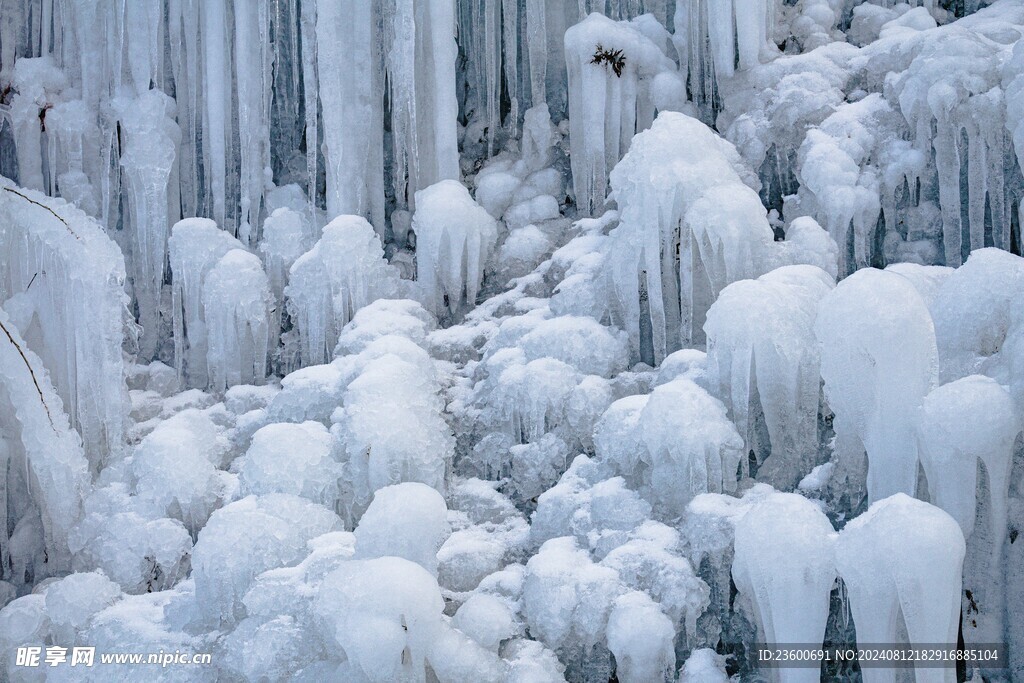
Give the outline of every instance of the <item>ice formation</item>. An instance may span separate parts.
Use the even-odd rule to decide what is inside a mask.
[[[817,506],[799,494],[776,493],[752,505],[736,523],[734,560],[732,574],[738,590],[752,602],[760,631],[766,643],[818,643],[824,636],[829,610],[830,595],[836,576],[833,548],[834,536],[832,525]],[[788,681],[818,681],[821,673],[814,669],[780,671],[780,679]]]
[[[742,164],[734,148],[698,121],[681,113],[661,113],[651,128],[636,137],[628,152],[611,173],[611,185],[620,208],[620,223],[607,241],[606,256],[612,318],[629,332],[634,355],[650,363],[659,362],[679,347],[703,341],[702,329],[708,308],[725,286],[737,280],[755,277],[785,262],[787,252],[776,248],[765,211],[755,191],[744,183]],[[685,147],[672,143],[680,138],[689,141]]]
[[[910,643],[950,643],[956,640],[960,608],[961,569],[965,551],[963,536],[954,519],[940,509],[900,493],[874,503],[865,513],[845,526],[836,541],[836,564],[845,586],[859,642],[895,643],[900,641],[900,623]],[[892,671],[876,670],[865,676],[865,680],[889,681]],[[938,671],[937,680],[953,680],[955,671]]]
[[[817,450],[818,432],[817,418],[820,400],[820,351],[813,331],[819,302],[833,287],[832,277],[814,266],[789,266],[774,270],[756,280],[742,280],[726,287],[709,310],[704,328],[708,339],[708,375],[717,379],[719,395],[726,397],[731,416],[744,439],[744,451],[755,453],[759,466],[770,454],[778,454],[773,464],[774,478],[792,478],[806,471]],[[760,443],[758,426],[762,419],[767,430],[769,443]]]
[[[0,679],[47,680],[546,682],[783,680],[895,680],[894,670],[837,666],[767,669],[753,655],[759,642],[1007,644],[1008,667],[961,666],[967,681],[1024,678],[1024,504],[1019,474],[1023,391],[1024,0],[143,0],[4,0],[0,21]],[[22,666],[17,649],[79,646],[111,652],[209,653],[210,665]],[[953,680],[951,668],[916,671],[919,680]]]
[[[925,397],[937,383],[937,354],[934,325],[925,302],[909,280],[891,272],[863,268],[844,280],[821,300],[814,329],[821,346],[821,374],[828,403],[835,415],[836,448],[841,457],[859,459],[867,455],[867,489],[872,502],[900,492],[911,495],[917,490],[918,450],[913,419]]]
[[[633,22],[616,22],[595,12],[565,32],[565,59],[567,64],[572,172],[577,204],[586,215],[598,211],[604,204],[609,172],[625,153],[634,134],[649,127],[655,116],[655,105],[652,100],[651,83],[660,72],[675,70],[675,64],[663,53],[664,47],[653,41]]]
[[[223,392],[228,386],[262,383],[266,375],[270,330],[272,300],[268,281],[258,257],[246,251],[233,249],[220,258],[204,278],[202,301],[207,333],[207,367],[211,389]]]
[[[301,339],[301,357],[304,364],[314,364],[328,360],[338,339],[339,332],[362,307],[397,289],[397,274],[383,259],[383,251],[376,235],[368,222],[357,216],[339,216],[323,228],[322,236],[310,250],[295,259],[288,273],[288,284],[284,291],[289,311]]]
[[[98,223],[65,201],[50,199],[2,179],[0,186],[0,263],[0,298],[10,318],[11,333],[25,337],[25,348],[39,355],[75,427],[81,434],[89,461],[95,469],[108,453],[121,449],[127,409],[124,400],[124,365],[120,344],[125,335],[123,324],[127,299],[124,292],[125,268],[123,256]]]
[[[175,351],[174,357],[179,379],[187,379],[190,385],[204,386],[209,382],[208,365],[209,337],[204,304],[204,287],[207,275],[221,259],[234,249],[244,253],[243,244],[208,219],[183,219],[173,227],[169,244],[172,279],[172,309]],[[230,273],[225,272],[223,277],[230,277]]]
[[[471,198],[466,188],[457,182],[447,179],[418,192],[416,199],[417,206],[412,226],[416,236],[417,252],[417,279],[422,285],[428,306],[437,316],[458,315],[474,305],[483,279],[483,270],[497,237],[497,230],[494,219]]]

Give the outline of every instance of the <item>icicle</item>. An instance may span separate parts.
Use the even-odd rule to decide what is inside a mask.
[[[387,57],[387,67],[391,91],[393,157],[395,169],[393,173],[394,195],[399,206],[408,206],[416,189],[419,174],[418,139],[416,100],[415,44],[416,24],[414,0],[394,0],[395,6],[392,20],[387,37],[390,44]]]
[[[226,209],[227,144],[231,139],[228,118],[230,111],[229,81],[230,77],[230,53],[226,23],[227,19],[226,0],[201,0],[201,24],[203,47],[205,123],[203,129],[205,168],[212,194],[213,219],[219,225],[225,225]]]
[[[266,168],[269,157],[269,123],[265,103],[267,85],[265,81],[267,69],[266,52],[268,40],[266,19],[267,7],[266,0],[235,0],[235,80],[238,109],[238,127],[240,138],[240,215],[239,236],[243,243],[249,244],[258,225]]]
[[[509,133],[515,137],[518,133],[519,105],[518,78],[519,59],[518,4],[517,0],[503,0],[502,8],[503,30],[503,43],[502,58],[504,66],[505,80],[511,107],[508,117],[508,123]]]
[[[354,214],[368,218],[379,232],[383,232],[383,120],[379,66],[377,60],[377,37],[373,6],[363,0],[344,0],[318,4],[316,21],[317,62],[324,129],[324,155],[327,173],[327,210],[329,215]]]
[[[141,357],[146,360],[154,355],[161,334],[159,308],[167,254],[167,242],[170,223],[168,192],[180,139],[180,131],[173,119],[175,102],[159,90],[152,90],[135,99],[116,99],[112,105],[118,114],[125,138],[120,164],[124,168],[129,190],[128,202],[130,215],[134,291],[144,332],[140,348]]]
[[[79,429],[90,461],[97,470],[103,459],[120,450],[126,410],[122,394],[124,388],[121,344],[124,337],[123,314],[128,301],[124,292],[125,268],[123,256],[98,223],[61,199],[52,199],[0,179],[0,299],[20,327],[33,330],[29,340],[33,351],[39,355],[67,410],[73,427]]]
[[[454,0],[417,0],[417,100],[419,133],[416,153],[419,158],[420,175],[414,189],[418,191],[443,180],[459,180],[459,158],[457,132],[458,103],[455,95],[456,63],[458,50],[455,38],[455,11]]]
[[[319,149],[318,136],[318,80],[316,68],[317,51],[316,40],[316,0],[308,0],[301,3],[300,27],[302,58],[303,99],[305,115],[305,129],[307,180],[307,194],[309,199],[310,219],[315,217]]]
[[[158,43],[160,22],[163,10],[161,0],[134,0],[124,4],[124,21],[126,28],[125,34],[127,39],[126,54],[133,85],[135,92],[140,95],[150,89],[151,83],[155,84],[159,73],[161,64],[159,57],[162,53],[163,43]]]
[[[546,102],[547,58],[547,43],[548,39],[545,0],[526,0],[527,55],[529,63],[529,70],[531,89],[531,105],[536,106]]]

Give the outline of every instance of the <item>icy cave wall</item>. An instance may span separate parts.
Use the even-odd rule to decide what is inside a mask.
[[[0,644],[59,638],[80,629],[111,647],[137,636],[153,647],[219,647],[225,677],[265,676],[241,654],[257,639],[272,675],[461,680],[533,675],[535,680],[652,680],[681,677],[724,681],[723,661],[704,647],[739,656],[755,640],[849,637],[851,615],[860,640],[1011,642],[1020,676],[1024,586],[1019,545],[1024,267],[1019,256],[1024,138],[1024,3],[683,0],[76,1],[0,1],[0,169],[0,324],[0,461],[6,464],[0,558],[4,566]],[[377,628],[391,639],[383,650],[353,634]],[[62,603],[64,593],[85,589],[89,604]]]

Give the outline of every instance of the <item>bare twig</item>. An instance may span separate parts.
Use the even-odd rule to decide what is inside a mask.
[[[52,429],[56,434],[57,430],[52,418],[49,407],[45,400],[44,396],[33,369],[21,346],[17,343],[7,327],[0,321],[0,330],[2,330],[21,357],[30,375],[41,402],[45,410]]]
[[[29,202],[46,210],[63,223],[71,235],[80,240],[80,238],[72,229],[66,220],[58,214],[51,208],[41,203],[30,198],[24,194],[10,187],[4,187],[3,189],[24,199]]]

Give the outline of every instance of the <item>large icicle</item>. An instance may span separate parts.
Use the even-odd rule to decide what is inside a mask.
[[[844,280],[821,300],[814,332],[822,345],[821,374],[828,403],[835,415],[834,427],[842,456],[859,462],[866,451],[868,462],[867,489],[871,503],[896,493],[915,494],[918,475],[918,455],[915,428],[917,411],[925,397],[937,382],[937,346],[932,318],[922,297],[908,279],[889,271],[862,269]]]
[[[175,176],[176,151],[180,142],[180,130],[174,121],[175,105],[172,99],[158,90],[150,90],[135,98],[117,98],[114,103],[123,132],[123,148],[120,163],[124,169],[128,198],[130,233],[131,237],[134,293],[139,310],[139,320],[143,328],[140,350],[141,357],[148,360],[153,357],[161,335],[161,322],[159,310],[167,256],[167,242],[170,223],[178,217],[169,215],[169,183]]]
[[[495,244],[497,233],[496,221],[471,198],[466,187],[455,181],[447,179],[417,193],[417,209],[413,219],[413,229],[416,234],[418,279],[422,285],[427,307],[438,316],[459,316],[474,305],[483,280],[484,266]]]
[[[756,280],[742,280],[726,287],[709,310],[704,329],[707,334],[709,376],[718,384],[718,395],[723,397],[745,443],[744,452],[754,452],[760,465],[768,458],[770,472],[763,470],[759,478],[781,488],[793,488],[812,467],[818,450],[818,417],[820,398],[820,351],[813,329],[819,302],[834,286],[834,280],[821,269],[811,266],[790,266],[774,270]],[[770,443],[759,443],[757,424],[760,413],[767,428]]]
[[[239,384],[261,384],[266,375],[270,331],[269,326],[272,298],[268,281],[258,257],[243,250],[235,249],[225,254],[210,270],[203,284],[202,300],[208,336],[207,347],[207,362],[211,389],[218,392]]]
[[[235,79],[240,145],[240,198],[239,237],[245,243],[255,242],[261,208],[263,189],[270,173],[270,144],[269,99],[270,93],[269,70],[269,11],[267,0],[234,0],[235,35]]]
[[[330,217],[345,214],[361,215],[371,221],[379,232],[383,233],[383,114],[381,69],[377,52],[377,35],[372,3],[361,0],[338,0],[318,3],[316,23],[317,66],[324,132],[324,155],[327,177],[327,210]]]
[[[203,305],[203,283],[208,273],[221,258],[233,249],[245,249],[240,242],[209,219],[191,218],[180,221],[173,227],[169,243],[170,266],[172,273],[172,309],[175,349],[175,363],[179,380],[187,379],[189,386],[204,387],[208,384],[207,363],[208,335]]]
[[[961,571],[965,550],[963,535],[955,521],[941,509],[900,493],[875,503],[863,514],[850,522],[839,535],[836,545],[836,564],[846,587],[859,643],[899,643],[899,624],[902,619],[910,644],[956,643],[960,613]],[[893,670],[865,667],[862,672],[865,683],[884,683],[894,680]],[[955,668],[931,669],[935,675],[926,679],[938,683],[953,683],[956,679]]]
[[[323,363],[330,359],[340,332],[358,310],[378,298],[395,294],[398,286],[398,273],[384,259],[384,252],[378,237],[366,220],[358,216],[343,215],[336,218],[324,228],[320,239],[310,250],[298,257],[290,268],[288,285],[284,290],[290,315],[300,336],[302,361],[306,365]]]
[[[232,125],[230,118],[232,97],[230,89],[231,73],[230,41],[227,26],[227,0],[202,0],[201,5],[201,26],[203,46],[204,89],[203,96],[205,111],[203,132],[204,148],[204,169],[212,196],[212,216],[217,225],[226,225],[227,178]]]
[[[740,593],[751,600],[763,643],[804,643],[818,645],[824,640],[829,613],[830,594],[837,575],[833,547],[835,536],[829,520],[815,504],[800,495],[791,493],[772,493],[750,507],[735,525],[735,557],[732,567],[732,576]],[[785,668],[778,671],[781,683],[818,683],[822,673],[816,668]]]
[[[790,241],[776,244],[758,194],[743,181],[751,172],[743,166],[734,147],[697,120],[676,112],[662,112],[649,130],[637,134],[629,150],[611,173],[610,180],[620,211],[620,225],[611,232],[603,250],[610,311],[614,323],[628,332],[635,357],[649,363],[659,363],[670,353],[684,346],[702,343],[705,313],[723,287],[737,280],[759,276],[777,266],[811,260],[828,272],[834,272],[828,236],[812,221],[793,222]]]

